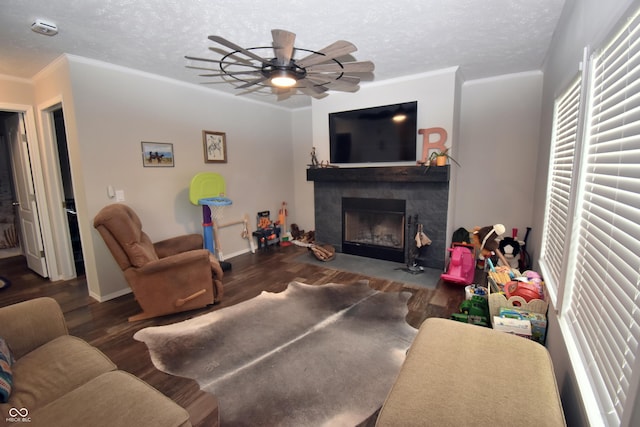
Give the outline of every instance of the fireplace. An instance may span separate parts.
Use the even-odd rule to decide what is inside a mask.
[[[343,197],[342,202],[342,252],[344,253],[397,262],[404,262],[406,205],[405,200],[389,199],[357,198]]]
[[[380,245],[375,241],[362,243],[348,235],[348,239],[356,240],[356,248],[343,245],[343,224],[344,216],[342,202],[344,198],[376,199],[399,200],[404,201],[404,235],[401,239],[402,250],[398,250],[397,255],[402,254],[404,258],[396,258],[403,262],[409,262],[408,253],[416,247],[413,238],[408,232],[414,233],[414,223],[424,224],[424,231],[432,241],[431,245],[420,252],[419,258],[415,260],[418,265],[431,268],[444,269],[446,251],[449,183],[449,166],[431,168],[427,170],[420,166],[333,168],[307,168],[307,180],[314,182],[315,237],[317,241],[326,244],[330,244],[339,252],[359,249],[371,246],[377,250]],[[375,215],[369,222],[379,223],[380,219]],[[386,235],[378,240],[394,240],[390,237],[386,237],[387,233],[381,233]],[[399,212],[403,209],[391,208],[385,210]],[[401,220],[396,217],[395,224],[399,225]],[[360,253],[361,257],[373,255]],[[395,251],[395,247],[388,249]]]

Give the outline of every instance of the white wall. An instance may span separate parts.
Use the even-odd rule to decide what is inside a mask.
[[[294,193],[288,197],[289,207],[288,228],[292,223],[296,223],[300,229],[306,231],[315,229],[314,214],[314,193],[313,182],[306,181],[306,170],[311,161],[312,133],[312,112],[311,108],[303,108],[292,112],[292,132],[293,154],[293,166],[292,164]]]
[[[124,191],[126,201],[140,216],[145,230],[154,241],[186,233],[202,233],[201,207],[190,204],[188,197],[189,184],[195,173],[208,171],[222,174],[227,183],[227,196],[233,200],[233,205],[225,210],[225,221],[239,219],[248,212],[253,228],[257,211],[270,210],[275,220],[281,203],[294,192],[289,166],[294,162],[291,147],[291,115],[289,111],[229,95],[222,95],[208,89],[77,57],[68,56],[70,93],[64,93],[64,110],[67,122],[70,156],[89,286],[91,295],[101,300],[129,291],[120,271],[98,233],[93,229],[92,219],[102,207],[115,201],[107,196],[107,186]],[[173,143],[175,168],[144,168],[141,157],[141,141]],[[203,155],[202,130],[226,132],[228,164],[206,164]],[[240,225],[220,231],[221,247],[226,257],[249,250],[248,242],[240,238]],[[39,96],[46,98],[57,88],[63,93],[65,84],[45,76],[38,84]]]
[[[312,112],[313,144],[316,148],[318,161],[329,160],[329,135],[328,114],[334,112],[378,106],[411,101],[418,101],[418,128],[443,127],[449,135],[446,145],[452,147],[450,152],[454,158],[458,148],[452,138],[454,122],[454,112],[455,90],[457,67],[434,72],[376,83],[364,83],[358,92],[354,93],[333,92],[326,98],[312,101]],[[417,135],[416,158],[420,158],[422,151],[422,135]],[[375,166],[388,165],[390,164],[364,164],[360,166]],[[394,165],[409,164],[415,165],[415,162],[403,163],[393,163]]]
[[[312,144],[306,147],[307,157],[314,145],[319,162],[329,160],[329,132],[328,113],[413,101],[418,101],[418,129],[437,127],[445,128],[448,135],[446,146],[450,148],[450,154],[455,158],[459,150],[458,141],[453,140],[456,135],[459,83],[457,68],[451,68],[433,72],[376,83],[363,84],[357,93],[333,93],[327,98],[312,101],[312,121],[313,135]],[[415,162],[398,162],[396,163],[378,163],[347,165],[341,166],[375,166],[416,165]],[[416,159],[421,159],[423,142],[422,135],[417,135],[416,148]],[[313,192],[307,194],[305,202],[313,206]],[[455,200],[449,199],[449,214],[451,218]],[[451,186],[455,182],[456,167],[452,166]],[[448,226],[447,235],[451,235],[451,225]],[[453,188],[449,194],[454,194]]]
[[[29,80],[16,78],[4,75],[0,75],[0,103],[31,105],[33,102],[33,98],[34,84]]]
[[[524,237],[526,227],[532,225],[533,199],[538,149],[542,83],[543,75],[538,71],[534,71],[465,82],[462,87],[459,146],[457,159],[461,164],[457,178],[456,207],[453,220],[454,228],[463,227],[470,230],[475,226],[485,226],[500,223],[505,225],[507,231],[504,236],[510,236],[512,227],[518,228],[520,239]]]
[[[455,68],[384,83],[365,85],[355,94],[332,94],[327,98],[313,102],[313,142],[320,160],[329,159],[328,113],[333,112],[413,100],[418,100],[418,128],[442,127],[447,130],[450,153],[462,166],[452,165],[450,214],[448,235],[458,227],[470,228],[498,223],[505,224],[510,235],[512,227],[518,227],[523,238],[526,227],[532,224],[533,199],[539,131],[542,79],[542,73],[537,71],[495,77],[461,83]],[[422,155],[422,136],[418,135],[416,158]],[[314,194],[308,194],[306,203],[312,205]]]
[[[539,165],[535,181],[534,216],[532,243],[533,247],[539,247],[543,225],[545,196],[547,184],[548,167],[554,99],[559,94],[579,71],[579,65],[582,59],[584,46],[597,48],[629,7],[636,8],[640,5],[640,1],[620,0],[610,0],[606,2],[599,0],[567,0],[564,11],[551,44],[549,53],[543,69],[544,79],[538,160]],[[549,311],[549,324],[546,345],[552,357],[568,425],[589,425],[579,397],[576,379],[573,373],[564,342],[558,323],[555,310],[551,307]],[[636,409],[630,425],[640,425],[640,411]],[[636,402],[635,408],[640,407],[640,402]]]

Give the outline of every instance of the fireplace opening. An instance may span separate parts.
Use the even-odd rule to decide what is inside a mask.
[[[405,231],[406,201],[395,199],[351,198],[342,198],[342,252],[344,253],[397,262],[405,263]]]

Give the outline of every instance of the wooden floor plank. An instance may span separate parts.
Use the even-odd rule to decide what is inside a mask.
[[[413,285],[406,286],[402,283],[332,269],[329,261],[324,267],[299,262],[294,259],[309,250],[293,245],[286,247],[271,247],[253,254],[247,253],[228,260],[232,263],[232,270],[225,273],[223,280],[225,288],[225,298],[221,302],[203,309],[131,323],[126,319],[140,310],[131,293],[106,302],[98,303],[89,296],[84,276],[66,281],[51,282],[28,270],[23,256],[0,259],[0,276],[7,277],[13,285],[0,292],[0,307],[41,296],[50,296],[59,302],[65,315],[70,333],[84,339],[104,352],[118,367],[139,377],[188,410],[198,426],[217,426],[217,402],[214,396],[201,391],[194,380],[169,375],[157,370],[152,363],[146,346],[132,338],[135,332],[143,328],[174,323],[227,307],[255,297],[263,291],[282,292],[292,280],[312,284],[337,283],[351,283],[368,278],[371,288],[383,291],[395,291],[406,290],[413,294],[408,302],[407,322],[416,328],[428,317],[448,317],[457,310],[464,297],[463,287],[439,283],[435,289],[418,289]],[[362,426],[374,425],[374,414]]]

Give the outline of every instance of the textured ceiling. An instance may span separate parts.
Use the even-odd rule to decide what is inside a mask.
[[[350,41],[359,48],[349,60],[372,60],[376,67],[374,75],[364,76],[362,85],[438,69],[458,66],[466,80],[503,74],[540,69],[544,59],[565,0],[325,0],[318,2],[287,0],[256,1],[247,0],[1,0],[0,5],[0,74],[25,78],[32,77],[63,53],[99,60],[196,84],[216,80],[198,77],[198,72],[186,68],[185,55],[202,56],[219,59],[221,55],[208,49],[218,46],[206,39],[210,35],[219,35],[243,47],[271,46],[271,29],[280,28],[297,34],[295,47],[317,51],[339,39]],[[310,97],[299,94],[281,102],[272,94],[251,94],[257,99],[290,108],[310,105]],[[37,18],[56,24],[60,33],[52,38],[31,31],[30,26]],[[218,78],[219,83],[207,84],[206,88],[238,94],[238,89]]]

